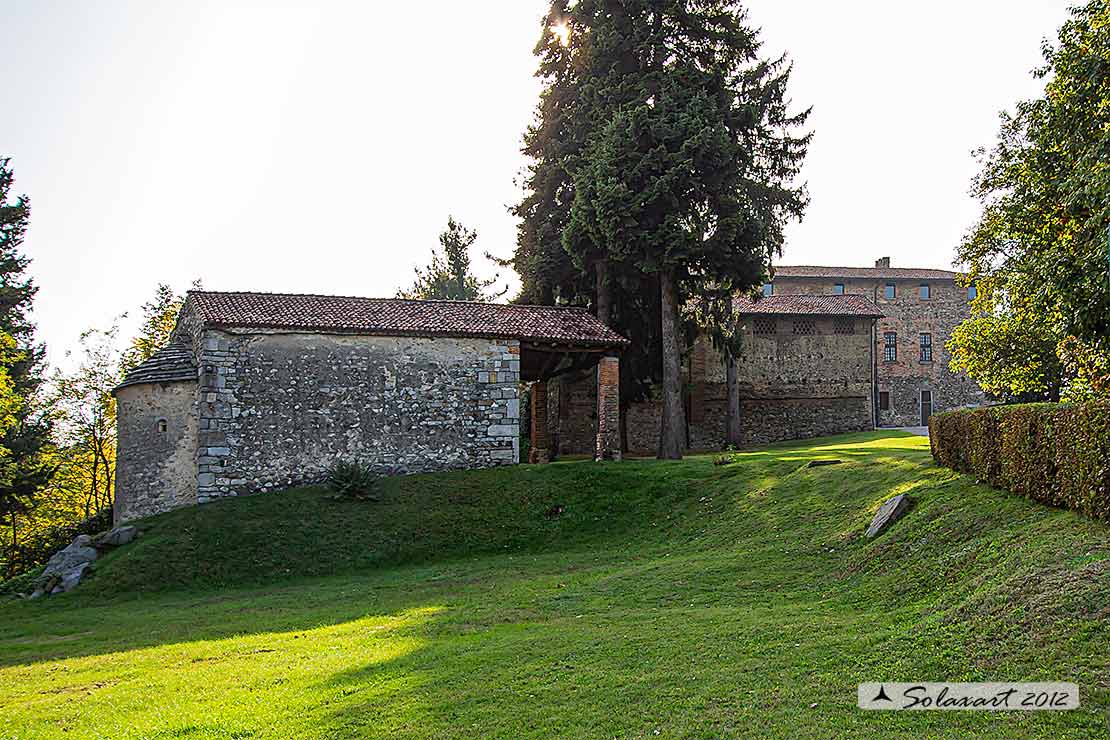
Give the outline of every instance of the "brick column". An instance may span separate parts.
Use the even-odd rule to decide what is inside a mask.
[[[550,442],[548,426],[548,408],[547,381],[542,380],[532,383],[530,394],[530,417],[531,421],[530,438],[529,463],[550,463]]]
[[[606,355],[599,361],[597,373],[597,435],[595,460],[609,459],[620,460],[621,456],[619,417],[619,360],[617,356]]]

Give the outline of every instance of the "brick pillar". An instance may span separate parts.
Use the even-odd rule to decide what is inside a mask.
[[[606,355],[599,361],[597,373],[597,434],[595,460],[610,459],[621,460],[621,452],[619,416],[619,357]]]
[[[532,384],[531,388],[530,409],[531,427],[530,436],[531,442],[529,454],[529,463],[550,463],[550,441],[548,425],[548,408],[547,381],[540,380]]]

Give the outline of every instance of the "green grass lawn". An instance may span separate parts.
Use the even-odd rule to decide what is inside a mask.
[[[148,519],[141,540],[99,561],[94,577],[69,596],[0,605],[0,736],[97,738],[576,737],[1106,737],[1110,725],[1110,526],[987,488],[931,463],[926,439],[885,431],[738,452],[727,466],[701,455],[680,462],[566,463],[393,479],[379,503],[337,503],[313,489],[251,497]],[[1071,712],[995,713],[952,712],[864,713],[854,706],[859,681],[1061,680],[1080,684],[1083,708]],[[916,504],[906,517],[873,541],[861,537],[877,505],[899,491],[910,493]],[[804,468],[809,459],[839,457],[841,465]]]

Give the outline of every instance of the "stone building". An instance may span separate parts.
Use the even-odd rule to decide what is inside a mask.
[[[901,426],[924,425],[931,413],[983,403],[983,392],[965,375],[952,372],[949,368],[950,356],[945,346],[954,328],[969,317],[969,305],[974,289],[960,285],[956,280],[957,273],[945,270],[891,267],[889,258],[882,258],[871,268],[804,266],[781,266],[776,269],[772,282],[763,286],[764,296],[861,294],[872,301],[883,314],[877,325],[874,351],[876,383],[875,407],[879,426]]]
[[[874,429],[874,327],[882,312],[866,297],[857,295],[799,295],[733,300],[743,334],[737,368],[741,446]],[[725,359],[706,341],[700,338],[685,356],[684,374],[688,448],[696,450],[721,449],[726,445],[727,393]],[[591,449],[592,410],[596,407],[596,384],[591,376],[563,376],[548,382],[549,417],[556,420],[554,448],[561,454],[587,454]],[[657,398],[628,405],[624,422],[627,450],[637,454],[653,454],[657,446],[661,405]]]
[[[357,459],[384,473],[411,472],[504,465],[519,462],[521,382],[544,380],[558,367],[593,368],[602,388],[594,418],[595,453],[600,457],[620,457],[617,423],[619,350],[628,342],[583,309],[435,301],[193,291],[184,302],[171,343],[129,374],[115,391],[118,404],[117,521],[124,521],[187,505],[318,481],[332,462]]]

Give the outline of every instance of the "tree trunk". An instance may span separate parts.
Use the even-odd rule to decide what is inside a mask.
[[[628,410],[628,406],[622,405],[620,416],[620,421],[619,425],[620,431],[620,442],[622,454],[626,454],[629,452],[627,416]],[[622,362],[622,373],[624,370]],[[623,388],[622,390],[622,398],[623,396]]]
[[[609,284],[607,276],[607,261],[603,259],[595,263],[596,280],[597,316],[600,321],[606,325],[610,325],[611,315],[611,296]]]
[[[16,560],[18,543],[17,524],[17,515],[14,509],[11,513],[11,521],[12,537],[10,553],[8,558],[9,566],[8,577],[11,578],[16,575]]]
[[[733,446],[739,446],[740,440],[740,421],[739,394],[736,362],[735,357],[730,354],[726,357],[726,396],[727,400],[726,423],[726,444]]]
[[[657,458],[662,459],[681,459],[683,454],[685,431],[685,416],[682,399],[681,386],[682,380],[677,321],[677,304],[675,280],[673,268],[660,272],[661,328],[662,352],[662,415]]]

